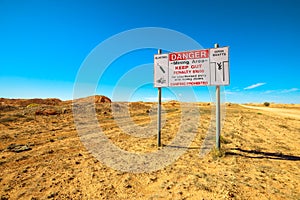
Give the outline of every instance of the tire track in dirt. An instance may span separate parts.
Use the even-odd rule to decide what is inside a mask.
[[[259,110],[266,111],[266,112],[274,114],[274,113],[281,116],[293,118],[300,120],[300,110],[291,109],[277,108],[261,107],[254,106],[240,105],[241,106],[247,108]]]

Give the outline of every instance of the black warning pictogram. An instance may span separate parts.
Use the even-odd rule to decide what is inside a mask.
[[[158,62],[157,64],[162,72],[165,73],[165,71],[162,67],[161,64],[160,66]]]
[[[217,63],[218,66],[218,70],[222,70],[222,63],[220,62],[221,63]]]
[[[215,78],[215,81],[217,81],[217,70],[221,71],[222,69],[222,73],[223,77],[222,75],[223,81],[225,81],[225,75],[224,62],[216,62]]]

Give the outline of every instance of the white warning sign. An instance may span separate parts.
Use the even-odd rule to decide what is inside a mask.
[[[224,47],[222,48],[218,48],[210,49],[210,61],[211,79],[211,85],[229,85],[229,62],[228,47]]]
[[[168,87],[169,85],[169,74],[168,64],[169,66],[168,59],[168,54],[159,54],[154,56],[154,87]]]
[[[228,47],[223,47],[221,48],[205,49],[182,52],[175,52],[167,54],[160,54],[154,55],[154,87],[169,87],[192,86],[198,86],[221,85],[229,85],[229,54]]]
[[[198,50],[194,51],[182,52],[173,53],[169,54],[169,87],[184,86],[202,86],[209,85],[210,81],[209,64],[209,50]]]

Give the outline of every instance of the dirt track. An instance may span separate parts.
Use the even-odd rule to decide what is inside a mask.
[[[266,111],[273,114],[275,113],[275,114],[283,116],[288,117],[299,119],[300,119],[300,110],[291,109],[279,108],[262,107],[252,106],[245,105],[241,105],[241,106],[246,108],[255,109],[259,110]]]

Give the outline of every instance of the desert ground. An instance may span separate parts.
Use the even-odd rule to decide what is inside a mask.
[[[168,148],[172,151],[180,148],[186,150],[175,161],[157,170],[151,171],[129,172],[115,169],[105,164],[93,154],[82,141],[82,137],[78,132],[74,117],[74,111],[72,101],[61,101],[57,99],[40,99],[24,100],[0,99],[0,199],[135,199],[144,199],[148,200],[163,199],[194,200],[203,199],[282,199],[300,200],[300,105],[294,105],[272,104],[268,107],[259,104],[243,105],[226,103],[226,114],[221,135],[221,151],[219,152],[212,148],[205,154],[200,156],[202,145],[207,138],[214,144],[214,137],[207,133],[214,121],[212,113],[214,106],[209,103],[183,103],[172,101],[163,103],[163,123],[161,135],[162,147],[157,148],[157,138],[155,134],[156,103],[142,102],[121,102],[111,103],[104,98],[97,96],[93,110],[99,123],[99,127],[110,141],[124,151],[145,154]],[[186,145],[172,146],[172,142],[182,125],[179,120],[182,114],[190,111],[187,122],[183,130],[187,137],[195,135],[190,144]],[[145,127],[149,125],[150,137],[145,137],[134,136],[126,132],[134,134],[138,131],[132,124],[136,126]],[[114,115],[114,109],[121,109],[128,108],[130,116]],[[85,121],[86,129],[93,135],[97,134],[98,128],[89,128],[89,123]],[[200,117],[193,117],[193,111],[199,111]],[[126,129],[120,128],[120,124],[126,124]],[[85,99],[79,101],[84,103]]]

